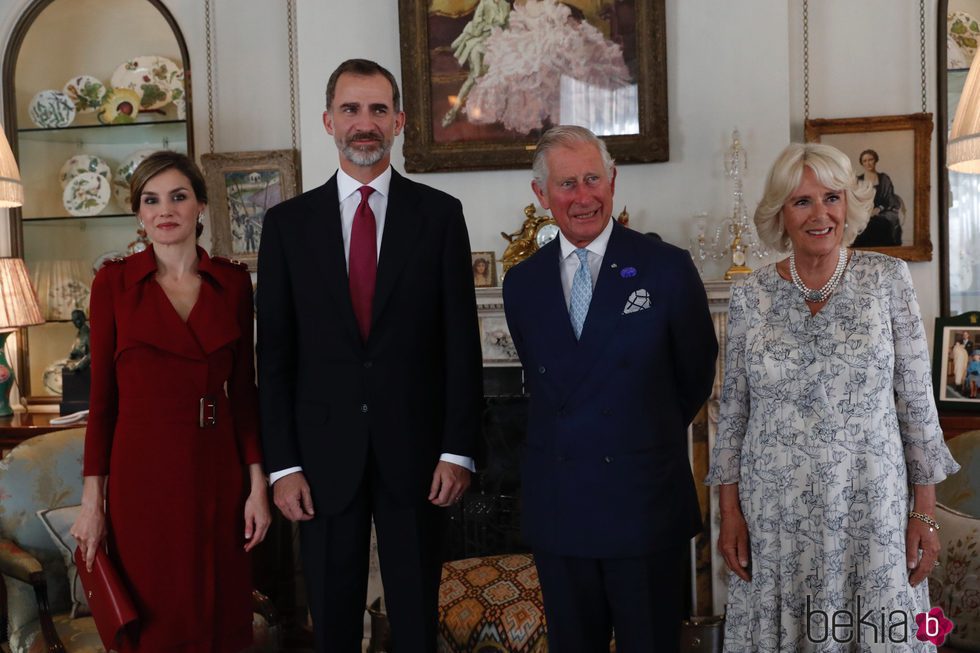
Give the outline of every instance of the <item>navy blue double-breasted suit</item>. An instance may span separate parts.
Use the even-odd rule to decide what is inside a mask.
[[[522,459],[522,522],[524,538],[534,551],[578,558],[630,558],[654,555],[662,549],[681,546],[702,527],[687,450],[686,428],[710,393],[718,348],[703,286],[688,252],[614,224],[596,282],[580,340],[574,336],[562,287],[558,238],[506,274],[503,291],[508,326],[524,367],[531,412]]]

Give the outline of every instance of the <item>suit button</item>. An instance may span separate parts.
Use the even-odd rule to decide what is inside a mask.
[[[365,404],[362,404],[360,408],[362,413],[367,413],[368,411],[368,404],[364,403]]]
[[[545,374],[546,372],[546,367],[542,365],[543,366],[539,366],[538,371],[541,374]]]
[[[369,369],[371,368],[373,364],[372,361],[366,361],[362,364],[365,369]]]
[[[562,455],[558,455],[556,458],[556,460],[557,462],[562,463],[566,461],[567,460],[566,456]]]
[[[612,410],[608,408],[604,408],[601,412],[603,416],[611,416],[612,414]]]
[[[610,456],[606,456],[605,458],[604,456],[604,462],[607,463],[612,463],[614,460],[614,458]]]

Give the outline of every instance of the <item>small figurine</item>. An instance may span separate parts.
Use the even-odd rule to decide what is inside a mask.
[[[506,248],[501,258],[505,271],[522,261],[537,250],[535,239],[538,226],[543,222],[550,219],[548,216],[535,216],[535,204],[530,204],[523,210],[526,218],[519,230],[511,234],[501,232],[501,236],[510,243]]]
[[[87,317],[82,309],[74,309],[71,315],[72,322],[77,329],[77,334],[64,366],[64,372],[73,373],[83,372],[88,369],[91,361],[90,348],[90,328],[87,322]]]
[[[629,228],[630,215],[627,210],[625,204],[624,207],[620,214],[617,217],[617,222],[624,227]]]

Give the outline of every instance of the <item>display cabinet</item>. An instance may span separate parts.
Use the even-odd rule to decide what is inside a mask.
[[[19,352],[22,390],[32,404],[59,403],[57,362],[69,353],[77,331],[70,314],[73,307],[87,311],[87,297],[95,268],[107,257],[126,254],[138,239],[137,222],[128,205],[127,176],[145,153],[163,148],[193,153],[189,65],[186,44],[174,19],[161,0],[34,0],[20,16],[3,56],[4,127],[19,164],[26,197],[22,208],[11,211],[11,232],[14,254],[23,257],[31,271],[47,323],[22,331]],[[87,74],[98,98],[100,82],[114,98],[91,111],[98,103],[77,102],[74,118],[57,121],[38,114],[36,96],[46,90],[63,91],[70,81]],[[65,199],[65,180],[83,168],[112,179],[92,184],[89,205],[82,199]]]

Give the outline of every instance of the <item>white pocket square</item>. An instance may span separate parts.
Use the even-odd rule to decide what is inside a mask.
[[[623,310],[623,315],[634,313],[651,308],[651,300],[649,292],[644,289],[640,289],[631,293]]]

